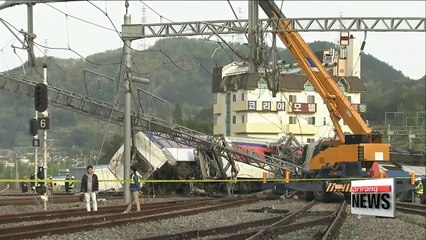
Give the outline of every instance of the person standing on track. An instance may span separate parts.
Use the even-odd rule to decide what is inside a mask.
[[[27,193],[29,189],[29,185],[27,181],[27,176],[24,176],[23,179],[25,180],[20,183],[21,187],[22,194],[23,193]]]
[[[69,181],[70,179],[69,174],[67,174],[65,180],[64,186],[65,190],[65,193],[69,193],[70,192],[69,189],[70,182]]]
[[[420,177],[419,177],[415,179],[415,192],[417,196],[417,198],[415,200],[416,204],[417,202],[421,202],[423,195],[423,185]]]
[[[75,184],[74,180],[75,180],[74,176],[71,176],[71,182],[69,183],[69,187],[68,188],[69,192],[73,192],[74,190],[74,182]]]
[[[31,181],[30,184],[31,191],[34,195],[35,191],[35,184],[36,184],[34,180],[35,180],[35,173],[31,173],[30,178]]]
[[[92,201],[93,209],[93,211],[97,211],[97,202],[96,195],[99,190],[99,184],[97,175],[94,172],[93,166],[89,165],[87,168],[87,172],[82,178],[81,183],[81,187],[80,191],[83,195],[84,193],[84,197],[86,204],[86,208],[89,213],[91,210],[90,205],[90,201]]]
[[[139,193],[141,190],[140,177],[137,171],[137,170],[136,166],[131,166],[130,169],[130,179],[131,183],[130,184],[131,200],[127,208],[123,213],[127,213],[130,212],[131,209],[134,201],[135,205],[136,203],[136,208],[139,213],[140,210]]]

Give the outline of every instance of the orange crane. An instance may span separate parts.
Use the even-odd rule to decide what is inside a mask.
[[[272,0],[260,0],[259,4],[263,10],[277,27],[277,34],[299,65],[324,101],[328,109],[337,137],[335,140],[329,140],[319,141],[307,146],[304,152],[305,163],[303,176],[306,178],[324,179],[325,178],[342,178],[342,179],[367,177],[370,176],[370,170],[374,162],[390,161],[390,144],[382,143],[380,134],[372,131],[367,125],[358,112],[351,104],[345,95],[341,91],[336,83],[304,40],[297,31],[293,31],[294,29],[290,20],[286,19],[284,15]],[[322,201],[327,199],[328,195],[326,190],[327,184],[334,181],[316,181],[320,183],[320,188],[315,191],[311,192],[316,199]],[[349,135],[344,133],[339,123],[342,118],[352,131]],[[339,183],[344,183],[346,180],[340,180]],[[344,188],[348,189],[344,184]]]

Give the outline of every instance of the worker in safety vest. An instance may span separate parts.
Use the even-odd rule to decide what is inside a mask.
[[[126,213],[130,212],[131,209],[134,201],[135,204],[138,212],[140,211],[139,192],[141,191],[140,177],[138,173],[137,172],[137,167],[132,165],[130,168],[130,184],[131,200],[129,203],[127,209],[122,213]]]
[[[421,199],[423,195],[423,185],[421,179],[422,178],[416,178],[415,181],[416,179],[415,184],[415,189],[416,195],[417,195],[419,199]]]
[[[423,186],[422,179],[420,178],[416,178],[416,187],[414,189],[415,192],[416,190],[416,194],[421,198],[423,195]]]
[[[75,177],[73,176],[71,176],[71,182],[69,184],[69,188],[68,188],[70,192],[73,192],[74,190],[74,185],[75,181],[74,183]]]
[[[65,180],[65,192],[68,193],[72,192],[74,188],[74,176],[71,177],[71,179],[67,173]]]

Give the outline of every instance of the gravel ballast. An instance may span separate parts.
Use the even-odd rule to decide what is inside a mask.
[[[276,213],[254,212],[249,212],[248,209],[259,209],[263,207],[272,206],[277,209],[283,209],[294,210],[307,203],[299,199],[280,199],[278,200],[269,200],[256,202],[247,205],[199,214],[194,215],[163,220],[130,224],[106,229],[95,229],[89,232],[77,232],[66,235],[57,235],[40,237],[39,239],[59,240],[60,239],[95,239],[111,239],[115,240],[126,239],[133,239],[151,236],[168,234],[198,229],[203,229],[263,219],[281,215]],[[397,216],[395,219],[366,216],[351,215],[349,206],[346,210],[349,213],[337,239],[345,240],[350,239],[425,239],[426,218],[421,216],[397,212]],[[0,207],[0,214],[17,213],[36,211],[40,211],[40,205],[28,206],[8,206]],[[279,236],[279,239],[311,239],[312,233],[319,229],[319,227],[308,231],[304,230],[296,231],[285,235]],[[333,204],[317,203],[307,212],[321,212],[325,211],[330,212],[337,210],[338,204]],[[56,204],[50,207],[51,210],[72,208],[75,207],[84,207],[81,202],[72,204]],[[163,198],[159,199],[144,199],[144,203],[168,201],[186,199],[184,198]],[[124,204],[119,200],[103,202],[103,206],[120,204]],[[318,214],[313,214],[311,219],[317,218]]]

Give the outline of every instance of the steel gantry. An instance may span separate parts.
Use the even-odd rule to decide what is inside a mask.
[[[284,174],[285,170],[292,172],[298,171],[299,166],[283,160],[274,157],[266,156],[264,160],[258,158],[232,149],[223,137],[214,137],[179,125],[172,122],[144,114],[138,114],[132,111],[132,120],[134,129],[150,132],[186,145],[208,154],[204,154],[205,161],[207,161],[208,166],[200,166],[205,173],[204,178],[227,178],[226,172],[230,170],[236,175],[239,173],[234,161],[236,159],[252,166],[257,167],[276,174]],[[49,85],[49,104],[61,108],[75,112],[82,113],[101,120],[122,126],[124,123],[124,108],[105,101],[98,100]],[[38,82],[3,74],[0,74],[0,88],[9,92],[23,96],[30,97],[34,97],[34,87]],[[292,138],[287,138],[284,144],[288,145]],[[226,159],[225,166],[223,166],[222,158]]]
[[[383,18],[385,17],[366,18],[336,17],[334,18],[287,18],[289,24],[293,25],[293,31],[306,32],[354,31],[397,32],[426,32],[426,23],[425,18],[419,17]],[[185,22],[165,23],[141,24],[123,25],[122,37],[133,40],[141,38],[155,38],[162,37],[187,36],[225,34],[242,34],[248,32],[249,20],[218,20],[216,21],[201,21]],[[263,32],[275,32],[272,28],[272,20],[266,19],[260,19],[259,23]]]

